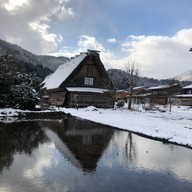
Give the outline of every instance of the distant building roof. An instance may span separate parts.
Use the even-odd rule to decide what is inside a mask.
[[[133,95],[133,97],[146,97],[152,95],[151,93],[147,93],[143,94]]]
[[[182,98],[192,98],[192,94],[178,94],[180,95],[176,95],[173,97]]]
[[[128,90],[122,89],[123,90],[118,90],[115,92],[120,93],[128,93]]]
[[[192,84],[189,85],[182,88],[183,89],[192,89]]]
[[[146,89],[148,87],[144,86],[137,86],[139,87],[134,87],[133,90]]]
[[[172,84],[168,85],[161,85],[153,87],[149,87],[148,90],[154,90],[165,89],[173,87],[178,86],[178,84]]]
[[[147,88],[150,90],[163,89],[170,87],[169,85],[159,85],[159,86]]]

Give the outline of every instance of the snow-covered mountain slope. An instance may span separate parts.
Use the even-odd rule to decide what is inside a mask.
[[[182,73],[182,74],[175,77],[173,78],[180,81],[192,81],[192,70],[189,71],[184,73]]]
[[[9,43],[0,39],[0,56],[6,54],[11,55],[17,59],[17,60],[33,64],[34,65],[44,65],[42,66],[47,67],[54,71],[58,68],[58,66],[64,63],[66,59],[69,59],[66,57],[58,57],[43,55],[36,55],[28,51],[17,45]]]

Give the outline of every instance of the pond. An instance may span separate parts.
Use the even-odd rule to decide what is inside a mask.
[[[164,143],[146,138],[127,132],[115,129],[72,117],[66,117],[62,119],[34,120],[23,120],[4,123],[0,122],[0,192],[78,192],[99,192],[103,191],[107,192],[144,191],[150,192],[161,191],[168,192],[172,191],[177,192],[186,192],[192,191],[192,150],[187,148],[171,144]]]

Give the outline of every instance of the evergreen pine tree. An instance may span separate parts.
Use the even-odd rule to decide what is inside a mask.
[[[5,55],[5,56],[0,57],[0,65],[2,69],[0,72],[0,107],[10,107],[22,109],[34,109],[36,104],[38,104],[38,103],[40,99],[40,93],[42,88],[41,83],[41,79],[37,77],[34,73],[30,73],[28,74],[24,73],[21,66],[18,61],[9,56]]]

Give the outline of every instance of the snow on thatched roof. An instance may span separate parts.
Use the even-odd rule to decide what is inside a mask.
[[[86,53],[81,53],[81,54],[77,56],[66,62],[58,67],[56,71],[43,81],[43,83],[45,83],[44,87],[47,89],[54,89],[59,87],[62,83],[62,82],[66,80],[66,79],[76,68],[87,55]]]

